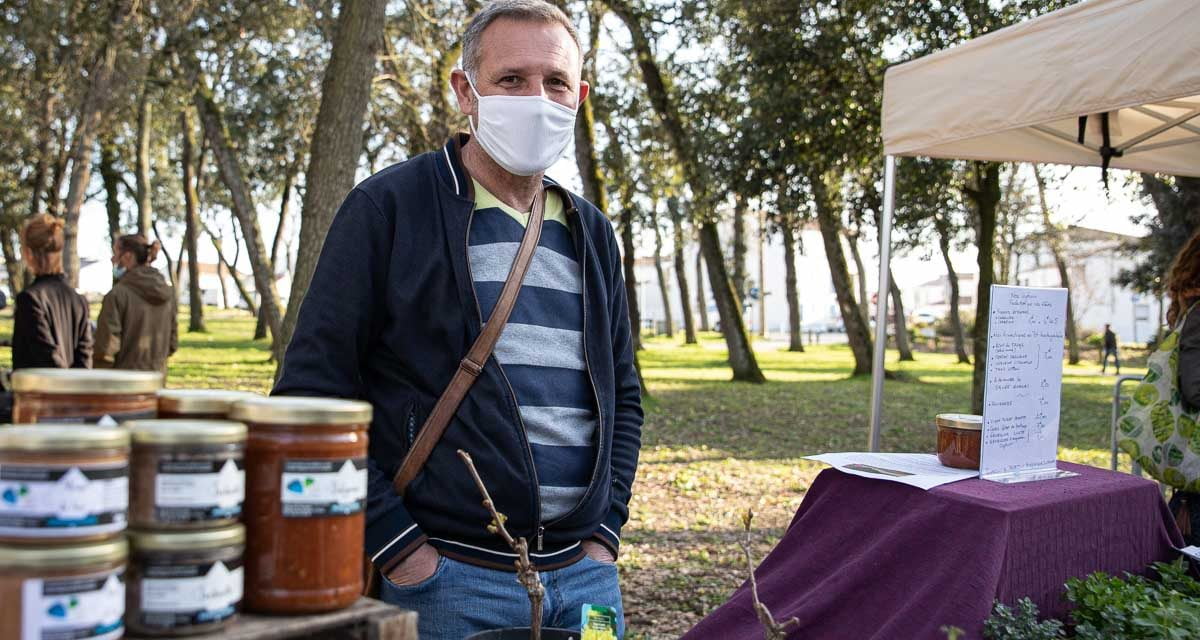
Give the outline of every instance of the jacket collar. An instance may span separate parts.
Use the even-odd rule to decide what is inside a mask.
[[[470,140],[470,134],[463,132],[450,137],[442,148],[436,163],[438,175],[444,187],[459,198],[470,201],[474,201],[473,186],[469,173],[461,161],[461,149]],[[577,204],[569,191],[551,178],[544,176],[542,180],[544,188],[557,190],[566,208],[566,213],[569,219],[570,214],[577,212]]]

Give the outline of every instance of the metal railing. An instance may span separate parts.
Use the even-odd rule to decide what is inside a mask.
[[[1118,469],[1119,452],[1118,447],[1118,423],[1121,413],[1121,405],[1128,396],[1122,395],[1121,391],[1123,383],[1131,381],[1141,381],[1143,376],[1135,375],[1124,375],[1117,377],[1113,390],[1110,431],[1111,445],[1111,469],[1115,471]],[[1132,474],[1142,476],[1142,470],[1137,461],[1132,460]]]

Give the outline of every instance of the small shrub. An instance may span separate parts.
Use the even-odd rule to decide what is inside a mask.
[[[1003,603],[996,600],[992,615],[984,622],[983,637],[988,640],[1053,640],[1063,637],[1063,623],[1057,619],[1038,620],[1038,607],[1028,598],[1022,598],[1018,603],[1018,610],[1014,611]]]
[[[1070,615],[1076,624],[1075,635],[1082,640],[1105,640],[1116,638],[1131,640],[1149,639],[1188,640],[1196,638],[1200,623],[1200,585],[1187,574],[1186,566],[1181,560],[1175,563],[1156,563],[1152,566],[1159,576],[1159,581],[1151,581],[1139,576],[1127,574],[1124,579],[1097,572],[1084,579],[1073,578],[1067,582],[1067,599],[1076,606]]]

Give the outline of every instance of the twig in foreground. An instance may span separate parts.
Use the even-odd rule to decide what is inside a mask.
[[[758,592],[756,579],[754,571],[755,567],[751,552],[751,525],[753,517],[753,511],[749,509],[743,517],[745,532],[745,540],[741,543],[746,559],[754,611],[763,627],[766,640],[786,640],[788,627],[800,625],[798,618],[793,617],[781,623],[777,622],[766,605],[761,602]]]
[[[517,580],[526,590],[530,601],[531,613],[531,640],[541,640],[542,608],[545,592],[538,573],[530,559],[527,541],[524,537],[514,539],[505,527],[506,516],[498,511],[469,454],[460,448],[457,453],[468,469],[476,485],[483,497],[483,505],[492,514],[492,519],[488,526],[488,531],[501,537],[518,556],[514,564],[517,571]]]

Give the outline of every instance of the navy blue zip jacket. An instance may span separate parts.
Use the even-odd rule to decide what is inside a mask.
[[[459,148],[468,138],[462,134],[439,151],[426,153],[383,170],[361,183],[348,195],[329,228],[274,394],[361,398],[375,407],[369,442],[369,480],[365,553],[384,572],[428,540],[441,554],[477,564],[512,570],[513,555],[500,538],[486,530],[490,517],[473,482],[455,451],[460,448],[470,452],[512,535],[528,538],[534,563],[542,570],[570,564],[582,556],[581,540],[596,539],[617,553],[639,454],[642,413],[620,257],[611,224],[595,206],[572,193],[564,203],[584,274],[584,345],[599,408],[600,430],[597,464],[583,500],[571,513],[539,527],[540,507],[531,451],[520,422],[516,400],[495,358],[490,357],[429,460],[401,498],[393,492],[392,479],[413,440],[482,327],[468,264],[468,230],[474,210],[469,177],[459,160]]]

